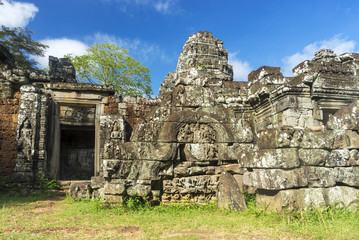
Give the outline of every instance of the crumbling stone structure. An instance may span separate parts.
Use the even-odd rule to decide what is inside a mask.
[[[40,170],[57,179],[70,181],[70,195],[75,198],[82,197],[102,198],[109,202],[121,202],[127,196],[149,197],[167,203],[192,201],[201,202],[216,200],[224,207],[229,203],[235,209],[246,209],[242,192],[256,194],[257,203],[274,210],[293,209],[337,204],[347,207],[357,207],[359,199],[359,134],[358,108],[359,100],[359,54],[347,53],[337,56],[330,50],[321,50],[315,53],[314,59],[303,62],[293,69],[294,77],[283,77],[280,68],[264,66],[249,74],[247,82],[233,82],[233,69],[228,63],[228,52],[223,47],[223,43],[208,32],[199,32],[190,36],[179,57],[176,71],[167,74],[156,99],[149,99],[138,97],[123,97],[115,95],[112,87],[78,83],[74,81],[74,72],[68,61],[52,59],[50,74],[34,78],[32,73],[23,74],[19,79],[9,77],[20,71],[3,64],[1,72],[10,72],[1,76],[2,96],[20,105],[13,119],[18,119],[16,139],[17,155],[12,175],[14,181],[31,184],[37,181]],[[87,180],[78,183],[74,180]]]

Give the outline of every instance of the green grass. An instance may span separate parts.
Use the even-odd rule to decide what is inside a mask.
[[[135,239],[268,239],[359,239],[359,212],[341,209],[335,206],[317,209],[310,209],[300,212],[269,213],[250,204],[249,210],[245,212],[240,212],[218,209],[215,203],[210,203],[205,205],[191,204],[164,205],[153,207],[142,203],[136,199],[131,199],[124,205],[110,206],[100,201],[94,201],[88,200],[75,202],[68,198],[61,201],[53,201],[54,194],[45,193],[26,196],[4,194],[0,195],[0,239]]]

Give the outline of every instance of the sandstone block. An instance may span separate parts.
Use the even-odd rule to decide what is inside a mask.
[[[308,185],[307,177],[303,169],[286,170],[276,169],[256,169],[252,172],[248,172],[244,173],[243,178],[244,184],[250,187],[259,188],[257,189],[275,190],[288,189],[293,188],[304,187]]]
[[[331,149],[333,145],[334,140],[334,136],[332,132],[330,131],[308,131],[308,130],[304,132],[300,146],[302,148],[321,149]]]
[[[357,166],[353,167],[335,167],[336,177],[336,182],[351,186],[358,187],[359,185],[359,167]]]
[[[195,176],[178,178],[174,178],[171,180],[164,180],[163,183],[163,189],[164,193],[173,194],[200,194],[205,193],[203,194],[215,193],[217,189],[218,185],[219,176],[217,175],[210,176],[204,175],[200,176]]]
[[[115,184],[106,182],[104,186],[104,193],[107,195],[121,195],[125,192],[126,188],[124,183],[122,184]]]
[[[299,140],[302,134],[301,130],[295,130],[293,127],[289,126],[282,126],[284,127],[272,128],[268,129],[260,130],[257,135],[258,137],[258,147],[261,149],[269,149],[280,148],[297,147],[299,144]]]
[[[325,165],[328,166],[334,167],[337,166],[349,166],[350,164],[350,151],[347,149],[341,149],[337,150],[334,150],[329,154],[327,156]]]
[[[242,153],[239,157],[239,167],[256,168],[294,168],[299,166],[300,164],[297,151],[296,149],[288,148],[282,149],[271,149],[248,152]]]
[[[336,205],[341,206],[347,208],[355,209],[358,207],[359,197],[359,190],[354,188],[343,186],[334,186],[336,187],[324,188],[309,188],[297,189],[283,190],[278,192],[273,195],[269,195],[266,193],[259,193],[256,198],[258,207],[265,207],[269,210],[280,211],[285,209],[290,210],[300,210],[305,209],[309,207],[314,207],[316,208],[324,206]]]
[[[94,176],[92,177],[91,178],[91,187],[94,189],[96,189],[104,187],[105,181],[105,179],[101,176]]]
[[[129,187],[127,190],[127,194],[130,196],[148,197],[151,195],[151,186],[147,185],[134,185],[136,186]]]
[[[230,173],[226,172],[225,172],[223,173],[222,173],[219,179],[219,183],[217,195],[218,199],[218,206],[222,208],[229,208],[233,210],[241,210],[243,211],[247,209],[243,193],[241,193],[240,188],[235,179]]]
[[[113,204],[122,203],[124,199],[124,197],[120,195],[105,195],[104,201],[108,202]]]
[[[326,158],[329,153],[329,151],[322,149],[299,149],[298,151],[298,155],[300,160],[303,165],[312,166],[321,166],[325,164]]]
[[[316,167],[313,166],[309,167],[303,167],[304,170],[308,180],[308,186],[317,188],[318,187],[331,187],[335,186],[336,182],[336,173],[334,169],[335,168]]]
[[[344,149],[342,148],[349,149],[358,149],[359,147],[359,135],[356,131],[352,131],[348,130],[342,134],[335,136],[334,142],[333,149]]]

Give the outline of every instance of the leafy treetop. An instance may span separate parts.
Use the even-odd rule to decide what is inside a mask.
[[[113,85],[116,91],[124,96],[129,95],[137,95],[141,96],[145,95],[150,97],[152,93],[150,76],[148,68],[142,66],[139,62],[128,55],[129,51],[113,44],[103,43],[97,43],[87,49],[87,54],[80,56],[73,56],[69,54],[65,56],[70,58],[76,70],[78,79],[81,82],[86,81],[95,84]]]
[[[6,26],[2,26],[2,30],[0,32],[0,44],[4,45],[13,55],[16,65],[21,68],[28,69],[36,68],[37,62],[29,57],[30,55],[37,56],[44,56],[45,50],[48,46],[44,44],[32,40],[31,35],[34,33],[26,28],[17,27],[12,29]]]

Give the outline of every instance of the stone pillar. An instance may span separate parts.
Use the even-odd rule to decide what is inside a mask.
[[[21,87],[20,91],[21,91],[20,105],[18,119],[17,141],[16,145],[18,152],[18,154],[14,171],[13,178],[14,182],[25,183],[30,183],[38,181],[38,173],[42,167],[43,169],[45,152],[44,142],[44,138],[46,126],[44,120],[42,122],[40,118],[46,118],[46,112],[44,108],[44,96],[41,95],[41,90],[34,86],[26,85]]]

